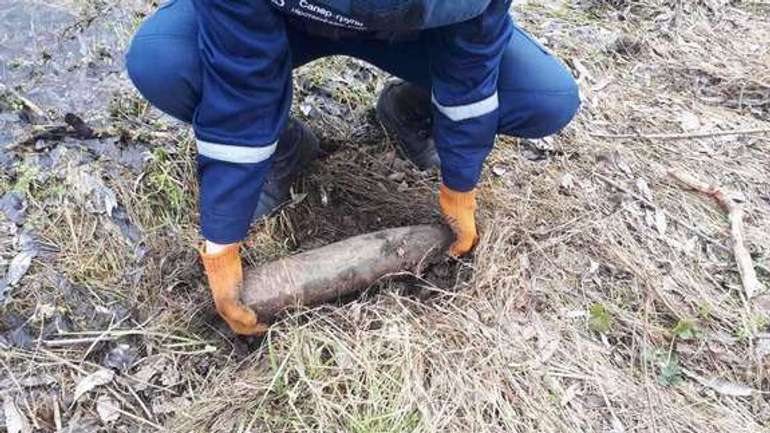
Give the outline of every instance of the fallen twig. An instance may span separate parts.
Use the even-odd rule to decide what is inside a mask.
[[[733,251],[747,298],[750,299],[764,290],[757,278],[753,262],[744,242],[743,225],[743,206],[744,198],[738,193],[724,190],[717,186],[708,184],[697,179],[686,173],[674,170],[668,170],[668,174],[685,186],[714,198],[727,213],[730,222]]]
[[[71,137],[81,140],[104,137],[103,133],[95,131],[91,128],[79,117],[71,113],[67,113],[64,120],[66,124],[33,125],[30,132],[24,137],[17,141],[6,146],[6,150],[11,150],[36,143],[40,140],[60,141],[66,137]]]
[[[54,422],[56,429],[56,433],[63,432],[61,412],[58,394],[55,393],[50,395],[51,403],[53,408],[54,416]]]
[[[9,93],[20,102],[21,102],[24,107],[31,112],[36,116],[42,119],[48,119],[48,117],[44,111],[36,104],[11,87],[4,85],[0,82],[0,92],[7,92]]]
[[[91,344],[101,342],[111,341],[118,338],[114,336],[98,336],[100,337],[88,338],[49,340],[41,340],[42,344],[47,347],[63,347],[75,345],[86,344]]]
[[[89,343],[96,341],[104,341],[113,340],[121,337],[136,336],[153,337],[161,339],[167,339],[183,343],[194,344],[212,344],[212,341],[206,340],[197,340],[187,337],[159,332],[145,330],[137,328],[133,329],[94,331],[64,332],[57,335],[63,336],[84,336],[80,338],[42,340],[44,345],[53,347]]]
[[[642,134],[641,133],[629,134],[588,133],[591,136],[597,138],[620,139],[630,139],[634,138],[651,139],[679,139],[702,138],[736,135],[748,135],[765,134],[770,133],[770,128],[754,128],[752,129],[724,130],[725,131],[710,131],[687,133],[664,133]]]

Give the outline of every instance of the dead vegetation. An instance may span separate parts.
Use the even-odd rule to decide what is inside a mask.
[[[578,120],[555,138],[534,142],[501,137],[487,168],[481,190],[481,243],[472,258],[416,276],[382,281],[358,299],[291,314],[278,323],[264,341],[235,339],[214,316],[192,246],[197,242],[194,164],[189,131],[154,112],[128,89],[117,92],[113,103],[96,113],[81,105],[77,113],[102,137],[41,139],[0,153],[0,265],[8,283],[0,288],[0,390],[4,409],[0,417],[8,431],[134,431],[225,432],[290,431],[415,432],[431,431],[608,432],[761,432],[770,429],[768,362],[770,355],[770,296],[766,291],[747,296],[734,258],[728,216],[711,198],[683,187],[667,174],[671,168],[743,195],[743,240],[762,289],[770,288],[770,105],[770,25],[768,10],[757,1],[516,1],[517,20],[566,61],[580,81],[584,104]],[[398,158],[372,115],[373,100],[387,77],[363,63],[335,58],[299,70],[295,109],[323,138],[324,157],[295,187],[292,205],[256,227],[250,237],[249,262],[255,264],[376,229],[437,221],[434,173],[420,173]],[[1,139],[15,143],[31,131],[29,122],[61,124],[70,107],[46,96],[45,64],[23,63],[3,77],[31,74],[35,80],[18,82],[0,100]],[[123,45],[127,27],[154,6],[137,0],[113,29]],[[70,64],[94,64],[92,72],[116,67],[96,47]],[[39,106],[49,121],[29,119],[30,109],[18,94]],[[102,25],[93,5],[79,6],[94,27]]]

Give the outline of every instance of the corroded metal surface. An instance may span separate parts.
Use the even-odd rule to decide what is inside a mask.
[[[312,305],[333,300],[341,296],[365,289],[380,278],[386,275],[415,268],[444,253],[452,238],[449,232],[441,226],[423,225],[390,229],[355,237],[273,262],[246,272],[242,299],[244,303],[256,311],[261,320],[270,321],[282,310],[297,305]]]

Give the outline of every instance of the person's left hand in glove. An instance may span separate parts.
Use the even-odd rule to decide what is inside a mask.
[[[243,273],[240,252],[240,242],[228,245],[219,245],[208,242],[201,249],[200,254],[208,279],[213,299],[218,312],[236,334],[245,335],[261,335],[267,332],[268,326],[259,322],[255,313],[240,302],[240,292],[243,281]]]
[[[439,201],[442,213],[446,221],[456,236],[455,242],[451,245],[449,253],[453,256],[458,257],[468,254],[474,247],[478,241],[478,236],[475,219],[476,203],[476,194],[475,190],[464,192],[455,191],[442,184],[439,191]]]

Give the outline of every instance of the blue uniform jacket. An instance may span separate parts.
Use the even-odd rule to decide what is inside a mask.
[[[399,2],[407,5],[404,9],[412,25],[424,29],[430,45],[434,123],[434,137],[440,158],[443,183],[456,191],[470,191],[477,184],[483,163],[492,148],[499,121],[497,87],[499,62],[514,30],[509,14],[510,0],[380,0],[270,0],[275,7],[265,14],[265,7],[255,8],[253,2],[266,0],[195,0],[200,29],[199,40],[203,78],[202,98],[192,120],[197,141],[201,207],[201,222],[204,238],[217,243],[237,242],[245,237],[281,131],[286,123],[292,99],[291,62],[286,30],[285,13],[294,14],[309,20],[318,20],[320,16],[338,25],[363,31],[378,30],[377,14],[334,10],[329,4]],[[466,19],[449,24],[452,14],[446,12],[446,7],[414,9],[422,4],[484,5],[482,11],[461,10],[455,15]],[[291,5],[316,6],[316,16],[292,13]]]

